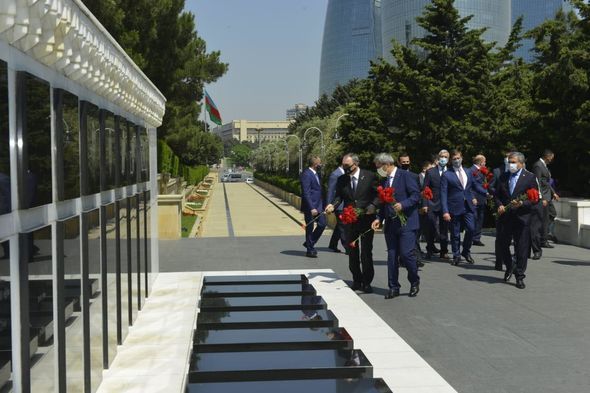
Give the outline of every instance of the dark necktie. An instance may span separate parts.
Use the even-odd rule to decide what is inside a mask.
[[[353,176],[351,179],[352,183],[351,183],[353,195],[355,193],[357,184],[357,180],[356,177]]]

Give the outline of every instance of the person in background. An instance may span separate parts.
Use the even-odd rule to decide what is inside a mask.
[[[349,253],[348,248],[344,234],[343,225],[339,217],[341,213],[343,208],[343,203],[335,207],[336,219],[337,221],[335,226],[331,237],[329,243],[329,248],[335,252],[340,253],[341,251],[338,247],[338,242],[342,242],[341,243],[347,254]],[[337,180],[340,176],[344,175],[344,170],[340,164],[330,175],[328,181],[327,201],[331,201],[335,198]]]
[[[319,156],[311,156],[309,160],[309,167],[301,173],[300,178],[302,193],[301,211],[304,213],[305,225],[305,241],[303,244],[306,249],[306,257],[313,258],[317,258],[317,252],[315,245],[321,236],[326,226],[326,216],[321,214],[324,210],[320,172],[321,168],[321,160]]]
[[[473,164],[470,169],[474,185],[473,192],[474,196],[477,201],[475,217],[475,230],[473,238],[473,245],[478,246],[484,246],[483,242],[481,242],[482,230],[484,222],[488,195],[488,191],[484,188],[485,176],[480,170],[480,168],[486,168],[486,157],[480,154],[473,157]]]

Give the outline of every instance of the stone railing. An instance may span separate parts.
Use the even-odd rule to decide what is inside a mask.
[[[563,198],[558,202],[554,202],[557,212],[557,216],[555,223],[554,234],[559,242],[583,247],[590,248],[590,200],[576,200]]]

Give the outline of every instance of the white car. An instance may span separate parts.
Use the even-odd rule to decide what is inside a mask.
[[[253,184],[254,182],[254,178],[252,177],[247,177],[249,178],[245,178],[247,179],[245,180],[247,184]]]

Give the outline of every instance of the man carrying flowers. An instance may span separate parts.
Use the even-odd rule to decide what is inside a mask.
[[[375,231],[384,222],[384,232],[387,248],[388,283],[389,291],[384,297],[389,300],[400,295],[399,270],[400,262],[406,266],[410,288],[409,297],[415,297],[419,291],[419,280],[416,255],[414,251],[419,227],[418,209],[420,202],[420,192],[418,184],[409,172],[397,168],[394,164],[393,156],[381,152],[374,160],[378,173],[385,179],[377,190],[381,203],[377,219],[373,220],[372,227]]]

